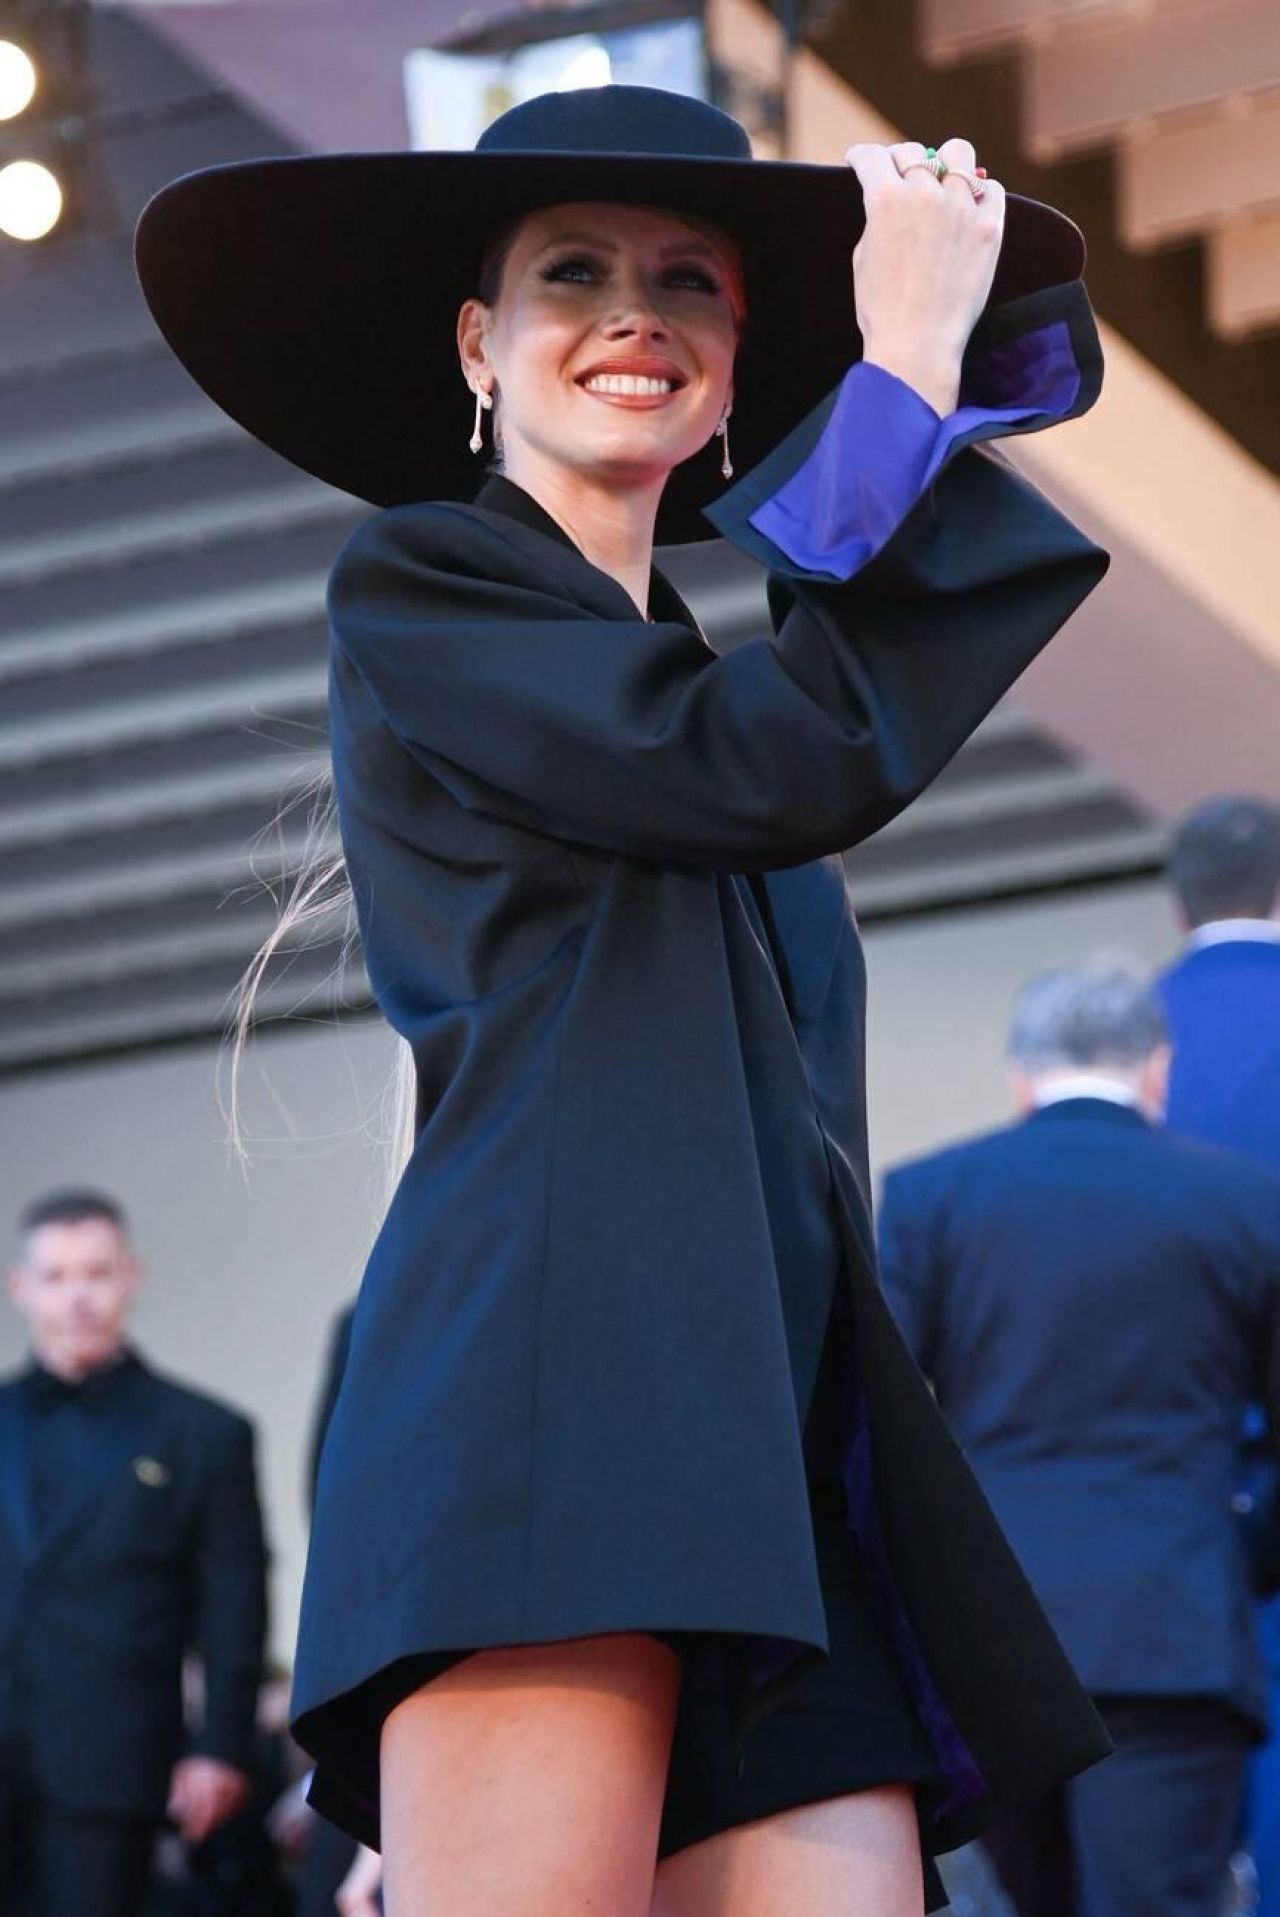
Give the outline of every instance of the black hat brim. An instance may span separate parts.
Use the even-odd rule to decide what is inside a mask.
[[[571,200],[654,205],[708,219],[739,241],[745,262],[748,320],[735,377],[733,453],[739,471],[754,465],[836,383],[861,349],[854,316],[850,255],[863,226],[862,191],[851,168],[749,160],[504,151],[340,155],[260,160],[208,169],[177,180],[152,199],[138,225],[135,260],[146,297],[162,334],[199,384],[240,425],[300,468],[376,506],[472,495],[482,476],[481,462],[467,450],[474,403],[456,362],[455,331],[459,306],[473,293],[485,241],[501,224],[539,207]],[[1081,275],[1085,249],[1078,227],[1052,208],[1011,195],[991,305]],[[657,530],[661,544],[714,537],[701,509],[723,485],[710,450],[678,467],[667,485]]]

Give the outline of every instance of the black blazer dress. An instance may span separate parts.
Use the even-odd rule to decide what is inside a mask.
[[[845,1288],[847,1419],[840,1446],[849,1519],[944,1778],[924,1834],[941,1850],[1106,1752],[1104,1735],[886,1309],[876,1278],[864,1111],[864,968],[839,858],[921,792],[1105,572],[1106,556],[981,442],[1083,411],[1097,396],[1101,358],[1086,295],[1077,282],[995,309],[973,334],[959,409],[945,422],[881,369],[861,367],[710,512],[718,531],[768,566],[773,635],[717,657],[662,574],[653,573],[649,618],[515,485],[492,478],[472,505],[424,502],[375,515],[349,541],[332,574],[332,746],[341,824],[372,988],[417,1061],[417,1141],[370,1258],[321,1468],[296,1663],[295,1734],[319,1761],[313,1800],[337,1822],[376,1843],[380,1708],[406,1658],[420,1674],[478,1648],[627,1630],[713,1634],[735,1648],[740,1736],[828,1645],[800,1437],[836,1286]],[[911,432],[877,469],[874,435]]]

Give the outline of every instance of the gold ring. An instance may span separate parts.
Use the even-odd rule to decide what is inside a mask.
[[[975,172],[956,166],[950,166],[947,170],[949,176],[961,179],[969,189],[975,203],[979,202],[984,198],[986,189],[984,182]]]
[[[911,161],[897,168],[903,178],[909,171],[918,169],[927,171],[936,179],[940,181],[944,173],[948,170],[945,162],[941,162],[935,154],[925,158]]]

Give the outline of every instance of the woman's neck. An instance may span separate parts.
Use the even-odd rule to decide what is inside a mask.
[[[663,480],[643,486],[614,485],[542,460],[530,448],[521,448],[517,457],[508,456],[503,465],[504,476],[525,490],[564,529],[590,563],[615,578],[647,619],[654,530]]]

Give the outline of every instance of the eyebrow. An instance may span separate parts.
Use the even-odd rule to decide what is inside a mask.
[[[539,251],[539,255],[556,246],[568,243],[589,246],[601,251],[616,254],[620,249],[617,242],[604,236],[580,232],[566,232],[553,236]],[[660,258],[668,258],[686,254],[692,250],[701,252],[713,260],[719,260],[719,252],[710,242],[691,232],[686,240],[669,243],[660,249]]]

